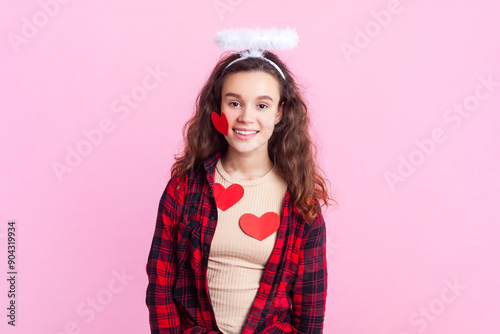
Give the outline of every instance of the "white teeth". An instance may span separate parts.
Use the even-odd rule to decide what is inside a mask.
[[[259,131],[247,131],[237,130],[233,130],[238,134],[245,135],[254,134],[258,132]]]

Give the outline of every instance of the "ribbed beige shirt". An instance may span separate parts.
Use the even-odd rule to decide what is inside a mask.
[[[218,327],[225,334],[240,334],[259,287],[262,275],[275,244],[277,231],[262,241],[245,234],[239,224],[239,218],[246,213],[250,213],[260,217],[267,212],[274,212],[281,216],[281,211],[287,187],[286,181],[277,172],[276,167],[260,178],[252,180],[237,180],[230,176],[223,168],[219,158],[214,177],[214,182],[219,183],[226,188],[235,183],[240,184],[244,190],[244,195],[236,204],[224,211],[218,208],[218,220],[210,251],[207,272],[207,278],[210,298],[213,306]]]

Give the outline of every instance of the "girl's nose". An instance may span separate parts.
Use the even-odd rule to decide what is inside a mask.
[[[243,123],[248,123],[252,122],[253,118],[253,113],[250,107],[246,106],[245,106],[241,108],[238,120],[239,121]]]

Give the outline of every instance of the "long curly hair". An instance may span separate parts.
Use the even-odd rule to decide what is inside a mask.
[[[306,105],[290,71],[284,63],[273,53],[266,50],[264,56],[278,65],[285,75],[286,81],[273,65],[260,58],[251,57],[238,61],[226,68],[229,63],[238,58],[238,54],[226,52],[222,55],[197,97],[194,116],[185,124],[183,131],[184,137],[184,149],[182,153],[175,156],[175,162],[172,166],[171,171],[172,176],[179,175],[183,178],[189,171],[215,153],[220,152],[224,155],[228,145],[224,136],[216,130],[211,121],[211,114],[214,110],[220,115],[221,110],[222,88],[227,77],[234,73],[242,71],[262,71],[270,74],[278,81],[280,88],[280,99],[278,106],[283,103],[281,120],[275,127],[268,144],[268,153],[270,158],[277,167],[287,182],[293,204],[298,211],[308,223],[317,216],[320,210],[318,200],[328,206],[331,199],[327,186],[327,181],[316,161],[316,150],[309,134],[309,127],[310,123]]]

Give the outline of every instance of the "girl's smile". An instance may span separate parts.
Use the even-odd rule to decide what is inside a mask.
[[[259,131],[255,130],[250,130],[238,128],[236,128],[231,129],[235,132],[235,136],[239,139],[244,140],[248,140],[254,137]]]

